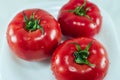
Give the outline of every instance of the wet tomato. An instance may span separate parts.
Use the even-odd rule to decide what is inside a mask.
[[[64,35],[72,37],[92,37],[99,33],[101,28],[102,22],[102,17],[99,9],[96,5],[91,2],[90,2],[87,0],[69,0],[69,2],[63,6],[59,12],[58,19],[59,24],[60,22],[62,32]]]
[[[103,80],[103,79],[107,73],[109,66],[109,62],[108,58],[107,53],[104,47],[97,41],[95,39],[87,38],[81,37],[83,38],[79,38],[68,40],[62,43],[56,50],[53,55],[52,60],[52,69],[54,76],[55,74],[56,80]]]
[[[7,31],[7,40],[10,47],[13,52],[19,57],[26,60],[31,61],[41,60],[48,59],[52,54],[54,50],[57,46],[59,42],[61,39],[61,32],[59,24],[54,18],[54,17],[47,12],[41,9],[28,9],[23,11],[22,11],[16,15],[10,23],[9,23]]]

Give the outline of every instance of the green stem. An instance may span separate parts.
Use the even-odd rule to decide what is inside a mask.
[[[86,6],[86,0],[83,1],[85,2],[81,5],[81,9],[82,8]]]
[[[86,5],[86,0],[84,0],[84,3],[82,5],[75,8],[74,12],[76,15],[83,16],[86,14],[86,10],[84,10],[84,8]]]
[[[86,47],[83,51],[78,43],[73,43],[71,44],[75,44],[77,51],[74,52],[75,60],[76,63],[79,64],[85,64],[91,66],[95,65],[93,64],[91,64],[88,60],[89,54],[89,50],[93,42],[92,40]]]
[[[44,29],[43,28],[40,24],[40,20],[39,19],[35,19],[34,15],[35,17],[35,13],[31,13],[33,14],[29,17],[31,18],[29,20],[28,18],[24,11],[23,12],[24,20],[26,24],[25,30],[26,29],[28,31],[32,32],[33,31],[37,31],[35,30],[40,29],[42,31],[42,35],[44,33]]]
[[[81,6],[77,6],[74,10],[68,10],[79,16],[84,16],[89,19],[91,19],[89,15],[87,15],[87,11],[91,10],[90,9],[89,7],[85,9],[87,0],[84,0],[84,2]]]

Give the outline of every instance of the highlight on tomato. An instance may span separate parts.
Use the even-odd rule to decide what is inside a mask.
[[[32,61],[36,61],[48,59],[52,54],[54,50],[57,46],[61,39],[61,32],[59,24],[52,15],[45,11],[45,10],[35,8],[33,9],[27,9],[20,12],[12,19],[8,26],[7,33],[7,40],[10,48],[13,52],[15,54],[19,57],[25,60]]]
[[[66,36],[75,37],[92,37],[99,33],[102,25],[102,16],[98,7],[98,6],[88,0],[69,0],[69,2],[64,5],[59,12],[58,19],[58,23],[59,21],[61,29],[62,33]]]
[[[96,40],[95,39],[82,37],[83,38],[79,38],[68,40],[67,40],[60,45],[55,51],[52,58],[52,62],[51,66],[53,73],[55,76],[56,80],[103,80],[107,73],[109,66],[109,61],[108,57],[107,52],[101,43]]]

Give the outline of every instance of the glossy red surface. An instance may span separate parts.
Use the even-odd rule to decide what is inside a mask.
[[[70,0],[69,2],[62,7],[59,13],[58,17],[58,21],[61,25],[61,29],[63,34],[67,36],[76,37],[92,37],[97,34],[98,34],[101,28],[102,22],[102,16],[101,16],[99,8],[94,4],[90,2],[87,0],[87,2],[85,8],[86,10],[86,8],[90,8],[87,12],[86,14],[90,17],[90,19],[84,16],[79,16],[70,11],[70,10],[74,10],[76,7],[81,6],[84,2],[84,0]]]
[[[47,12],[43,10],[39,9],[27,9],[29,10],[24,10],[24,12],[27,16],[29,19],[33,12],[34,14],[35,12],[35,19],[39,19],[40,21],[39,25],[40,24],[43,28],[44,30],[44,34],[41,33],[43,32],[39,29],[35,30],[37,31],[31,31],[33,32],[26,31],[24,27],[26,27],[25,24],[24,20],[23,11],[17,14],[14,18],[10,23],[8,27],[7,34],[7,40],[10,47],[15,54],[21,58],[27,60],[31,61],[35,60],[39,60],[48,59],[52,54],[54,50],[57,46],[59,42],[61,39],[61,31],[59,25],[59,23],[55,20],[53,16],[52,16]]]
[[[79,64],[75,63],[75,58],[74,53],[76,50],[76,48],[74,44],[70,44],[73,42],[77,42],[76,43],[80,44],[82,50],[86,49],[84,48],[94,39],[86,38],[76,38],[78,39],[68,40],[66,41],[59,46],[54,53],[52,59],[52,69],[54,76],[55,74],[56,80],[103,80],[105,76],[107,73],[109,66],[109,62],[106,50],[105,49],[98,41],[94,40],[89,50],[89,55],[88,59],[90,63],[94,64],[94,66],[90,66],[83,64]]]

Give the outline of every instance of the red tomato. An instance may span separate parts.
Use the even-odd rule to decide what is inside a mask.
[[[57,46],[59,41],[61,40],[61,31],[58,22],[54,19],[52,15],[51,15],[47,12],[41,9],[27,9],[29,10],[25,10],[17,14],[14,18],[10,23],[8,27],[7,34],[7,40],[10,47],[15,54],[21,58],[29,61],[38,60],[40,60],[47,59],[52,53]]]
[[[94,35],[98,34],[101,28],[102,21],[102,17],[100,13],[100,11],[96,5],[92,3],[87,0],[88,1],[84,0],[70,0],[69,2],[62,7],[59,13],[58,18],[58,22],[60,23],[62,32],[64,35],[72,37],[93,37]]]
[[[106,50],[105,49],[99,42],[93,39],[89,38],[78,38],[76,39],[68,40],[62,43],[56,50],[53,55],[52,60],[52,70],[56,78],[56,80],[103,80],[103,79],[107,73],[109,65],[109,62]]]

